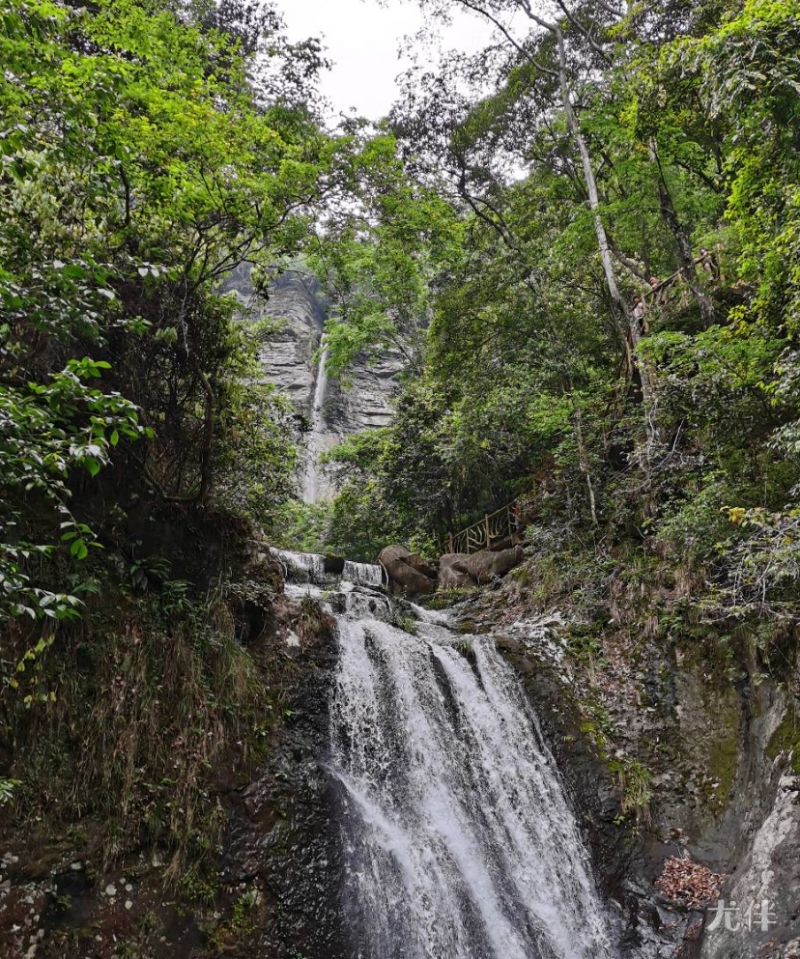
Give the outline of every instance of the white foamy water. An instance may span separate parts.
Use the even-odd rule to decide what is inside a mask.
[[[353,956],[362,959],[611,959],[613,952],[585,850],[559,776],[515,673],[499,656],[490,638],[456,636],[438,624],[419,623],[416,637],[376,619],[338,617],[340,656],[331,713],[332,771],[341,788],[348,876],[343,899],[353,937]],[[470,644],[465,656],[452,644]]]
[[[450,615],[447,611],[428,609],[412,602],[408,603],[417,618],[428,624],[446,625],[450,619]]]
[[[324,597],[323,589],[311,583],[306,583],[298,584],[288,582],[284,584],[284,592],[287,597],[295,601],[299,601],[307,597],[323,601]]]
[[[365,564],[346,561],[344,567],[342,578],[347,581],[360,585],[376,588],[380,587],[383,582],[383,568],[379,565]]]
[[[342,899],[354,959],[614,959],[615,955],[593,880],[589,861],[557,769],[516,673],[499,655],[491,638],[459,635],[448,629],[448,614],[410,605],[418,618],[412,634],[390,625],[407,606],[397,609],[386,594],[375,589],[382,579],[380,567],[347,562],[339,586],[322,590],[323,556],[276,551],[287,571],[286,594],[296,600],[312,595],[337,617],[339,656],[330,713],[331,775],[339,787],[346,870]]]
[[[319,582],[324,574],[324,557],[318,554],[302,553],[272,548],[271,552],[282,563],[286,577],[292,579],[298,579],[305,582]]]

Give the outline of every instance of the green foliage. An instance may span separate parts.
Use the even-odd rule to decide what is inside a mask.
[[[281,689],[281,667],[254,660],[241,646],[231,608],[219,590],[175,604],[171,585],[130,595],[121,583],[106,581],[101,595],[87,599],[89,622],[103,621],[103,628],[64,637],[48,654],[39,673],[41,687],[59,690],[53,701],[25,703],[17,698],[7,702],[8,718],[25,744],[17,760],[25,781],[14,786],[15,811],[25,822],[38,819],[54,830],[89,813],[104,825],[95,836],[106,864],[144,845],[161,850],[165,878],[193,901],[211,902],[216,894],[214,870],[225,818],[208,783],[218,762],[229,762],[231,770],[243,772],[263,755],[265,732],[273,721],[272,706]]]
[[[408,176],[401,159],[395,138],[383,132],[371,136],[357,125],[345,142],[340,161],[354,200],[352,211],[345,207],[334,210],[332,223],[310,261],[321,279],[332,307],[326,330],[330,372],[342,376],[358,357],[369,358],[388,349],[398,350],[408,358],[419,340],[419,333],[430,317],[430,281],[436,270],[458,256],[461,224],[450,206],[437,192]]]
[[[336,497],[331,508],[328,541],[332,550],[362,562],[373,562],[385,545],[402,537],[403,525],[399,518],[396,504],[384,493],[382,480],[386,480],[387,474],[379,449],[375,449],[368,458],[359,457],[358,467],[349,466],[342,490]],[[370,447],[375,440],[379,442],[379,437],[367,434],[363,438]],[[344,444],[335,454],[349,456],[349,444]]]
[[[651,772],[637,760],[626,758],[622,760],[611,760],[608,768],[618,776],[623,793],[622,808],[623,815],[631,815],[638,819],[649,819],[649,807],[653,796],[651,783],[653,778]]]
[[[223,294],[225,277],[243,263],[270,277],[313,240],[314,208],[329,185],[338,144],[317,122],[316,72],[324,65],[317,42],[289,43],[273,8],[243,0],[101,0],[85,5],[47,0],[0,0],[0,466],[0,669],[4,737],[11,745],[0,774],[0,807],[20,829],[54,837],[75,821],[87,822],[91,838],[81,839],[89,877],[116,860],[158,848],[165,882],[182,897],[208,908],[220,895],[219,859],[226,817],[218,796],[218,769],[247,780],[278,725],[288,666],[262,647],[255,656],[242,643],[269,609],[276,585],[268,570],[231,583],[231,568],[242,566],[241,541],[273,527],[294,490],[297,452],[292,410],[263,379],[255,361],[265,330],[238,315],[236,300]],[[245,900],[234,910],[233,925],[243,935],[253,912]],[[147,953],[149,943],[119,941],[120,955]],[[307,613],[306,632],[325,627],[323,615]]]
[[[19,537],[22,515],[18,504],[25,496],[41,497],[60,522],[60,542],[69,544],[69,555],[79,560],[87,558],[89,547],[98,545],[91,528],[73,518],[68,505],[70,494],[69,481],[72,471],[82,470],[94,478],[107,463],[121,435],[134,440],[149,433],[140,423],[135,406],[117,393],[106,394],[86,382],[99,378],[111,364],[87,359],[69,361],[63,372],[51,374],[47,384],[29,382],[16,388],[0,385],[0,418],[3,428],[0,437],[0,503],[0,521],[6,540],[0,544],[0,614],[47,616],[58,619],[69,618],[78,605],[67,596],[33,586],[24,568],[33,555],[49,556],[59,542],[31,543]]]
[[[0,778],[0,806],[4,805],[13,799],[14,791],[20,785],[19,781]]]
[[[295,491],[299,460],[293,420],[293,410],[286,399],[278,395],[271,384],[257,385],[250,383],[233,385],[223,420],[224,431],[222,440],[217,447],[215,461],[217,500],[234,512],[247,514],[255,519],[264,530],[274,535],[280,527],[284,509]]]
[[[109,536],[116,521],[96,505],[102,499],[126,510],[142,495],[184,505],[218,503],[270,523],[291,491],[296,455],[288,410],[267,387],[247,388],[240,381],[251,370],[252,338],[232,321],[234,302],[219,295],[219,280],[244,260],[265,268],[298,251],[310,236],[309,209],[318,196],[337,147],[314,122],[314,76],[323,63],[314,44],[291,45],[282,37],[279,17],[233,0],[212,9],[207,3],[176,4],[168,0],[104,0],[89,7],[36,0],[1,0],[0,5],[0,261],[0,614],[62,620],[76,616],[81,605],[64,581]]]
[[[402,610],[398,607],[392,608],[392,615],[390,621],[394,627],[413,636],[418,635],[418,627],[417,620],[412,616],[403,614]]]
[[[785,322],[794,333],[799,314],[797,256],[800,235],[797,146],[800,120],[798,105],[800,78],[796,53],[800,36],[796,5],[790,0],[749,0],[741,5],[731,5],[730,15],[718,28],[678,46],[670,53],[702,79],[703,101],[712,118],[724,118],[727,126],[726,161],[730,172],[728,218],[736,226],[742,241],[742,270],[758,287],[746,313],[765,320],[774,328]]]
[[[330,233],[341,307],[335,335],[344,363],[372,343],[390,342],[373,320],[407,336],[415,351],[400,390],[394,425],[374,435],[351,438],[330,456],[344,484],[332,507],[330,535],[338,547],[368,558],[388,539],[442,549],[447,534],[522,495],[528,516],[560,538],[565,548],[630,543],[633,550],[679,563],[705,615],[742,619],[765,612],[786,619],[800,595],[795,529],[800,477],[800,381],[797,339],[800,78],[797,5],[789,0],[694,0],[676,7],[646,3],[617,18],[607,4],[589,3],[569,5],[543,30],[532,9],[507,0],[483,0],[470,8],[503,23],[515,12],[516,45],[499,33],[493,50],[447,60],[437,75],[413,76],[387,127],[358,156],[373,169],[360,180],[369,227]],[[460,5],[459,0],[427,0],[422,5],[437,15]],[[402,265],[409,250],[418,269]],[[429,218],[429,234],[416,228]]]
[[[290,499],[283,506],[273,525],[270,539],[278,548],[310,553],[322,553],[330,549],[330,504],[324,501],[313,504],[307,504],[295,499]]]

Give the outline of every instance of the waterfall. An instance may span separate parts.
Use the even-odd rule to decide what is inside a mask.
[[[323,555],[302,553],[272,548],[271,552],[281,563],[287,578],[313,583],[320,582],[324,574],[324,559]]]
[[[313,503],[319,499],[320,493],[320,458],[325,450],[325,441],[326,425],[324,413],[324,404],[327,391],[328,379],[327,365],[328,353],[328,346],[323,337],[322,342],[322,349],[318,367],[312,411],[312,426],[308,446],[306,468],[304,482],[304,502]]]
[[[341,894],[352,959],[614,959],[616,954],[594,883],[587,854],[555,763],[515,670],[501,658],[491,637],[458,635],[448,627],[448,614],[405,603],[418,617],[409,633],[392,625],[398,614],[389,597],[357,582],[377,577],[381,568],[348,563],[336,597],[315,585],[291,587],[293,596],[313,595],[337,612],[338,659],[330,707],[330,776],[336,786],[344,841],[345,872]],[[304,575],[321,557],[284,554],[293,557],[290,569]]]
[[[377,565],[365,564],[348,561],[345,562],[342,578],[347,581],[360,585],[375,587],[380,587],[383,582],[383,570],[381,566]]]
[[[585,851],[556,768],[514,672],[499,656],[491,639],[474,637],[465,652],[459,637],[433,622],[419,624],[416,637],[380,621],[338,618],[340,656],[332,712],[332,771],[342,790],[348,869],[344,900],[354,938],[354,956],[365,959],[610,959],[613,953]]]

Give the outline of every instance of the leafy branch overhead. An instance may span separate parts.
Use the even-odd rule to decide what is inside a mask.
[[[215,474],[228,468],[221,446],[234,429],[227,405],[249,354],[245,333],[233,323],[233,303],[219,294],[219,280],[245,260],[267,268],[299,252],[308,239],[314,205],[325,190],[337,143],[320,129],[315,117],[315,73],[325,65],[317,43],[289,44],[276,13],[228,2],[219,6],[106,0],[88,7],[37,0],[2,0],[0,7],[0,117],[0,304],[0,453],[1,611],[72,615],[78,602],[52,603],[63,591],[32,578],[34,555],[54,557],[65,551],[74,563],[86,559],[103,537],[97,523],[72,512],[85,477],[102,481],[101,470],[113,466],[112,486],[124,473],[131,485],[144,484],[157,496],[175,502],[207,501]],[[275,483],[284,490],[291,465],[281,454]]]
[[[791,622],[797,594],[798,398],[798,130],[800,22],[793,2],[702,0],[633,6],[598,0],[530,4],[523,0],[421,0],[434,23],[457,10],[482,19],[493,31],[492,43],[473,56],[453,52],[437,69],[414,68],[372,150],[386,174],[358,179],[359,206],[332,231],[318,269],[339,302],[330,336],[337,371],[365,351],[403,346],[411,356],[390,429],[348,443],[329,455],[345,487],[332,508],[332,537],[340,550],[353,545],[367,559],[386,535],[440,549],[447,535],[522,494],[538,520],[589,535],[603,554],[631,536],[640,547],[683,563],[709,617],[754,615],[757,609]]]

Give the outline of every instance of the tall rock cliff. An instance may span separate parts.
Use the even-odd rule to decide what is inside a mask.
[[[293,402],[307,424],[305,475],[297,478],[306,500],[312,502],[334,493],[333,481],[319,466],[319,457],[345,438],[359,431],[388,425],[392,417],[390,399],[404,359],[398,351],[390,352],[371,362],[359,362],[351,372],[345,385],[327,376],[320,360],[328,306],[315,278],[299,271],[287,271],[273,285],[266,300],[255,295],[248,268],[242,267],[228,279],[227,289],[235,294],[250,317],[273,319],[277,326],[259,355],[265,377]]]

